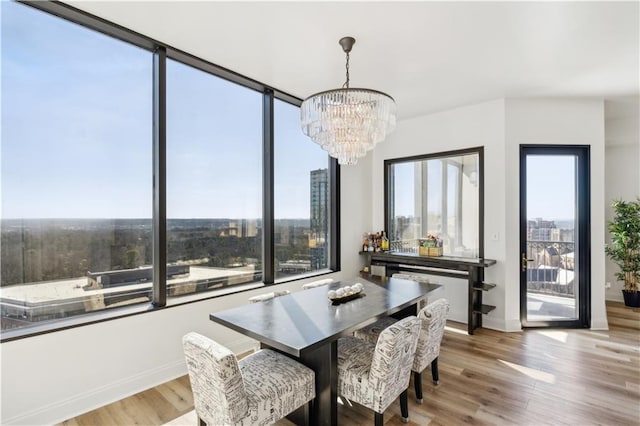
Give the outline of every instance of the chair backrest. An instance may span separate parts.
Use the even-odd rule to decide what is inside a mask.
[[[382,412],[403,391],[408,387],[420,329],[420,321],[414,316],[410,316],[395,323],[386,328],[381,332],[377,341],[369,375],[369,380],[379,394],[376,399],[379,405],[375,411]]]
[[[307,283],[302,285],[302,290],[306,290],[317,287],[327,285],[333,282],[334,280],[330,278],[326,278],[328,279],[323,279]]]
[[[198,416],[208,425],[233,424],[240,420],[248,414],[248,401],[242,377],[236,357],[229,349],[206,337],[196,333],[191,332],[183,337],[183,344],[194,400],[195,409]]]
[[[392,275],[392,278],[411,280],[418,282],[425,283],[430,283],[429,279],[425,276],[416,274],[396,273]]]
[[[440,348],[446,322],[450,307],[448,300],[444,299],[439,299],[425,306],[418,314],[421,324],[420,336],[418,340],[418,346],[415,357],[413,370],[419,372],[423,370],[436,358],[439,356]]]
[[[278,290],[280,291],[275,291],[261,294],[251,297],[248,299],[249,303],[254,303],[261,302],[273,299],[273,298],[285,295],[290,294],[290,290]]]
[[[392,278],[403,279],[408,280],[415,281],[419,283],[424,283],[428,284],[431,282],[427,276],[419,274],[403,273],[396,273],[392,275]],[[426,297],[418,302],[418,308],[419,310],[424,308],[428,302]]]

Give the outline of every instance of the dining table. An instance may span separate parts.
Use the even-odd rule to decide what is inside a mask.
[[[339,337],[351,335],[356,330],[368,325],[385,316],[404,317],[417,314],[417,302],[431,296],[441,288],[439,284],[417,282],[410,280],[363,275],[352,279],[336,281],[325,286],[299,291],[262,302],[243,305],[235,308],[210,313],[210,320],[259,341],[262,348],[270,348],[293,358],[315,371],[316,395],[307,412],[302,413],[312,425],[337,425],[338,402],[337,351]],[[338,304],[328,298],[328,292],[356,284],[361,283],[362,289],[357,298]]]

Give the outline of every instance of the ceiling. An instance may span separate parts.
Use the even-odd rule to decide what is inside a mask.
[[[318,91],[340,87],[345,79],[345,57],[337,41],[348,34],[357,40],[351,55],[350,69],[351,87],[364,87],[385,91],[396,99],[401,119],[505,97],[567,97],[602,98],[612,101],[638,102],[640,49],[639,2],[309,2],[196,2],[174,1],[110,2],[69,1],[72,5],[303,99]]]

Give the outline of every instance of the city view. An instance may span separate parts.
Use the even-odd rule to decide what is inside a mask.
[[[541,218],[527,220],[527,257],[528,261],[527,270],[528,289],[530,292],[547,293],[559,296],[573,297],[574,293],[575,247],[574,222],[569,220],[548,220]]]
[[[3,330],[26,326],[35,322],[150,301],[153,278],[152,269],[152,219],[3,219],[1,223],[0,305]],[[262,281],[262,237],[263,225],[261,219],[167,219],[167,292],[170,297],[208,291],[230,286]],[[328,169],[310,171],[310,218],[274,220],[276,280],[328,267]]]
[[[578,278],[577,260],[575,254],[575,226],[572,220],[550,220],[542,218],[536,218],[527,220],[527,229],[526,258],[522,262],[526,262],[527,314],[527,319],[531,321],[539,321],[577,318]]]

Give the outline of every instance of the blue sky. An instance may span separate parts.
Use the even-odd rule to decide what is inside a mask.
[[[575,165],[576,157],[569,155],[527,155],[527,219],[533,219],[538,217],[550,220],[570,220],[575,218]]]
[[[151,217],[152,187],[152,57],[151,53],[20,4],[2,1],[2,136],[1,142],[2,218],[130,218]],[[167,212],[169,218],[261,217],[261,145],[262,139],[261,94],[170,60],[168,67],[167,178]],[[275,109],[276,167],[276,218],[309,218],[309,170],[328,167],[328,155],[301,133],[298,108],[277,100]]]
[[[395,184],[396,188],[394,201],[395,205],[396,216],[415,216],[415,162],[407,162],[405,163],[398,163],[394,165]],[[441,160],[437,159],[428,160],[428,170],[427,168],[429,186],[427,194],[429,212],[439,214],[441,210],[442,164]],[[457,181],[457,169],[450,166],[447,172],[449,185],[447,195],[448,199],[449,215],[455,214],[456,200],[458,196],[456,193],[456,187],[450,184]]]
[[[529,155],[527,159],[527,217],[531,219],[540,217],[549,220],[572,220],[575,216],[575,157],[570,155],[547,155],[543,156]],[[414,216],[414,193],[415,187],[413,163],[399,163],[394,166],[396,184],[395,199],[396,216]],[[430,188],[439,188],[441,184],[441,167],[439,161],[430,160],[429,175]],[[429,190],[429,212],[439,212],[440,206],[439,191]],[[454,191],[449,191],[449,205],[454,207],[456,195]],[[454,182],[456,178],[452,168],[449,172],[449,180]]]

